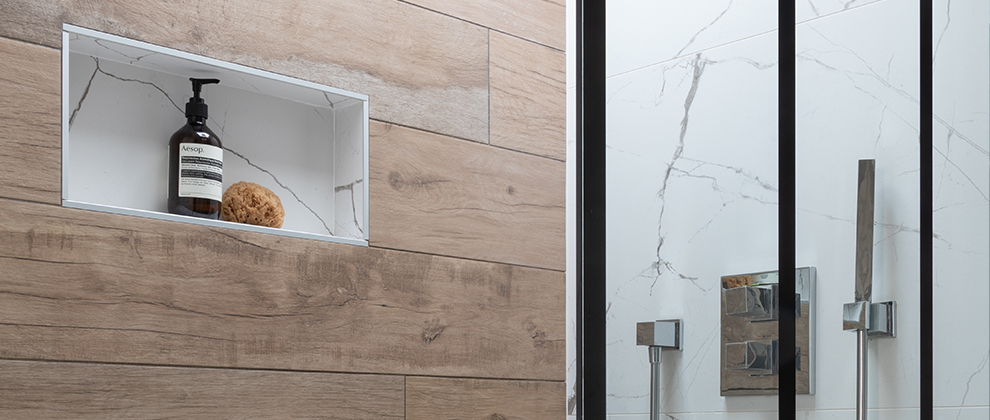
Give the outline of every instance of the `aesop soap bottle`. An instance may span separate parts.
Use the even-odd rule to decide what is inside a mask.
[[[208,117],[207,105],[200,97],[202,85],[219,83],[218,79],[201,79],[191,78],[193,89],[193,96],[186,105],[187,124],[172,135],[169,146],[168,212],[170,213],[217,220],[220,213],[222,189],[223,148],[219,138],[205,124]]]

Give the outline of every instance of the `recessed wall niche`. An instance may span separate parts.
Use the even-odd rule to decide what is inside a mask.
[[[68,207],[352,244],[368,245],[368,96],[70,25],[63,25],[62,160],[62,203]],[[278,194],[287,214],[281,229],[194,218],[167,213],[168,142],[172,134],[185,124],[184,107],[192,92],[189,77],[221,79],[221,84],[204,86],[202,95],[209,107],[208,126],[220,137],[224,147],[223,190],[238,181],[255,182]]]

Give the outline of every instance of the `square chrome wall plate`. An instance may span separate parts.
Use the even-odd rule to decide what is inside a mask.
[[[778,284],[778,271],[724,276],[721,279],[721,365],[720,396],[755,395],[776,395],[778,387],[778,311],[780,298]],[[796,317],[796,344],[798,348],[796,381],[798,394],[815,394],[815,324],[814,320],[815,302],[816,270],[813,266],[796,269],[795,299]]]

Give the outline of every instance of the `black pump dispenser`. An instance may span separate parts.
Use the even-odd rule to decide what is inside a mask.
[[[202,85],[207,84],[217,84],[221,81],[217,79],[206,79],[190,78],[189,80],[192,82],[193,96],[186,105],[186,109],[185,114],[188,119],[193,119],[198,117],[204,120],[208,118],[208,106],[200,96],[202,89]]]
[[[167,209],[169,213],[215,220],[219,218],[222,201],[223,173],[223,147],[219,137],[205,124],[208,117],[208,106],[200,96],[203,84],[217,84],[220,80],[191,78],[193,94],[186,106],[187,123],[170,137],[168,149],[169,169]]]

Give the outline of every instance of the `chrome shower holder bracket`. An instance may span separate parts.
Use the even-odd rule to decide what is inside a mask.
[[[843,330],[851,332],[866,329],[870,338],[896,338],[896,301],[891,301],[873,303],[869,302],[856,302],[843,304]]]

